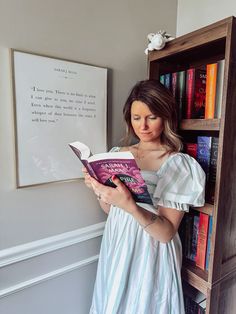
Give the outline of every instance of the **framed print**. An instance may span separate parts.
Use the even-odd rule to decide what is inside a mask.
[[[107,150],[107,69],[99,67],[61,59],[54,58],[11,49],[14,101],[16,147],[17,187],[23,187],[32,185],[79,178],[82,176],[81,167],[77,157],[72,153],[68,143],[78,140],[89,145],[93,153],[103,152]]]

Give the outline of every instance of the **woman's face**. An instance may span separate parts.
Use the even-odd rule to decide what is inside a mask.
[[[140,101],[134,101],[131,106],[131,124],[136,135],[141,141],[148,142],[152,142],[156,141],[160,139],[160,136],[163,130],[163,119],[153,114],[150,110],[148,106],[144,103]]]

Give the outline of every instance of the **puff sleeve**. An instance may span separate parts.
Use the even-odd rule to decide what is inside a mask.
[[[173,208],[179,210],[189,212],[189,206],[193,206],[198,207],[203,206],[205,201],[205,174],[203,170],[196,160],[188,155],[183,153],[179,153],[171,156],[169,161],[164,164],[157,173],[158,178],[156,187],[154,191],[153,198],[155,206],[161,206]]]

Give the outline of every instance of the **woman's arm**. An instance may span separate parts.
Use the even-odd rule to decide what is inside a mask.
[[[171,208],[159,207],[157,215],[151,213],[143,209],[142,207],[136,206],[133,211],[132,215],[140,224],[145,230],[148,233],[157,240],[164,243],[168,242],[174,237],[178,230],[179,225],[184,215],[184,213],[175,209]]]
[[[172,208],[168,208],[160,207],[157,216],[153,214],[141,207],[137,205],[133,199],[131,194],[124,184],[115,176],[111,178],[117,187],[115,188],[108,187],[101,184],[92,178],[90,182],[93,187],[95,194],[100,196],[103,202],[115,205],[121,208],[133,216],[138,223],[155,239],[164,243],[169,242],[173,238],[177,231],[180,223],[184,214],[182,212]]]

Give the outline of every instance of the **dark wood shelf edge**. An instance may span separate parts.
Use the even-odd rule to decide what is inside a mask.
[[[183,119],[180,124],[180,130],[198,130],[203,131],[201,130],[219,131],[220,129],[220,119]]]
[[[208,283],[208,273],[205,271],[185,260],[182,267],[182,278],[189,284],[201,292],[205,295],[207,295],[207,289],[210,288],[210,283]]]
[[[204,203],[206,204],[202,207],[192,207],[194,211],[195,210],[211,216],[213,215],[214,205],[212,204]]]

